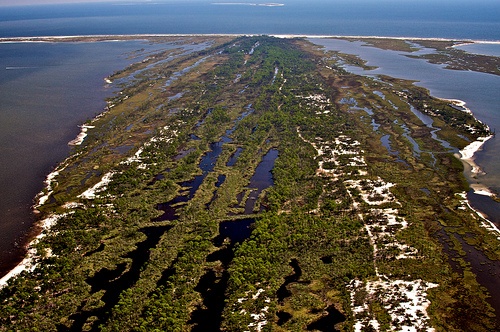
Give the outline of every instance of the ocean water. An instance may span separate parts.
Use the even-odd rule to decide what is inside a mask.
[[[103,111],[106,97],[110,97],[115,91],[113,87],[105,85],[104,78],[130,64],[141,60],[150,52],[156,49],[167,49],[179,46],[171,44],[153,45],[140,40],[121,42],[72,43],[0,43],[0,222],[0,273],[3,266],[14,263],[21,251],[22,246],[33,221],[31,209],[35,195],[42,189],[46,175],[51,172],[58,162],[63,161],[71,151],[67,143],[76,137],[80,130],[79,125]]]
[[[0,38],[17,37],[120,34],[232,34],[347,35],[448,38],[493,41],[500,41],[500,0],[444,0],[440,1],[422,0],[314,0],[310,1],[282,0],[283,6],[252,5],[248,0],[234,1],[230,4],[215,0],[167,0],[131,1],[84,4],[16,6],[0,6]],[[42,187],[45,177],[70,151],[67,143],[79,133],[78,125],[101,111],[105,105],[104,99],[113,93],[113,89],[104,84],[103,78],[137,60],[128,58],[131,52],[139,49],[157,47],[138,41],[86,43],[0,43],[0,274],[18,259],[23,239],[33,220],[31,213],[32,200]],[[421,83],[439,96],[465,100],[478,116],[488,124],[498,122],[498,108],[484,107],[484,103],[498,104],[498,92],[485,95],[484,90],[497,79],[474,73],[464,74],[453,84],[460,92],[448,91],[449,82],[434,81],[447,72],[435,66],[427,68],[431,76],[420,77]],[[486,170],[497,169],[500,146],[493,140],[486,145],[485,152],[477,158]],[[465,83],[471,80],[482,83],[472,87]],[[418,66],[429,66],[422,61],[412,72],[420,73]],[[402,56],[396,61],[405,61]]]
[[[313,0],[309,1],[297,0],[277,0],[284,6],[256,6],[249,3],[264,3],[256,0],[225,1],[221,0],[157,0],[153,1],[128,1],[108,3],[23,6],[1,7],[0,16],[0,37],[62,35],[117,34],[268,34],[347,35],[403,36],[445,38],[460,38],[486,40],[500,40],[500,0],[404,0]]]

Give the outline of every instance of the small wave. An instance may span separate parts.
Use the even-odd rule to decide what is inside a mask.
[[[17,70],[30,69],[34,69],[38,67],[26,66],[6,66],[5,69],[8,70]]]

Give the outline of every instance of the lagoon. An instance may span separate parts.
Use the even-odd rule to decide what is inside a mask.
[[[446,99],[456,99],[465,101],[467,106],[477,118],[486,124],[492,129],[500,128],[500,98],[498,94],[500,90],[500,76],[478,72],[446,69],[444,65],[432,64],[423,59],[418,59],[407,57],[416,53],[398,51],[384,50],[370,46],[361,41],[351,41],[336,39],[310,38],[311,42],[323,46],[326,50],[339,51],[345,53],[354,54],[367,61],[366,65],[378,67],[373,70],[367,70],[354,66],[345,66],[346,69],[356,74],[368,76],[385,75],[393,77],[416,81],[416,85],[427,88],[433,96]],[[496,194],[500,194],[500,141],[497,136],[487,141],[482,150],[476,153],[476,162],[486,174],[472,178],[472,174],[466,172],[470,183],[478,182],[492,189]],[[489,198],[481,197],[471,191],[468,196],[474,207],[487,214],[491,221],[500,224],[500,204]],[[424,54],[433,51],[428,49],[423,49],[417,54]]]

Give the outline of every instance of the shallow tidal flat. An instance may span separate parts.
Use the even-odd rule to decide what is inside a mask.
[[[497,323],[494,310],[500,310],[496,295],[498,278],[487,278],[487,274],[498,272],[500,250],[497,236],[469,206],[462,196],[468,189],[462,164],[452,152],[489,133],[484,125],[446,101],[431,97],[428,91],[409,82],[385,76],[375,79],[350,73],[342,66],[353,58],[324,52],[305,40],[264,37],[214,38],[208,47],[168,59],[159,54],[107,78],[111,82],[121,82],[119,94],[109,100],[106,113],[86,123],[86,136],[59,167],[41,197],[46,197],[39,207],[41,225],[48,226],[34,245],[28,272],[11,279],[1,292],[0,330],[149,330],[236,331],[345,330],[433,328],[437,330],[492,331]]]

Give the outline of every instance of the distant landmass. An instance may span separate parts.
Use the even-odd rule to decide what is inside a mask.
[[[283,6],[286,4],[278,3],[250,3],[232,2],[218,2],[214,3],[211,4],[215,5],[236,5],[255,6],[265,6],[270,7]]]

